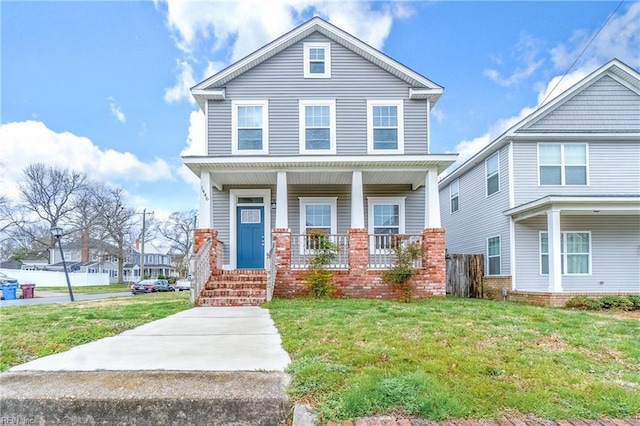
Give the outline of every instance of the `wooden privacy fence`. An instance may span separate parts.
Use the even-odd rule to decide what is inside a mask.
[[[446,293],[460,297],[475,298],[483,298],[482,280],[484,273],[484,263],[482,254],[447,254],[446,259]]]

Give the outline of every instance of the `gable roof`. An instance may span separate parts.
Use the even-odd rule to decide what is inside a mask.
[[[443,87],[440,86],[348,33],[342,30],[319,17],[314,17],[235,63],[191,88],[191,92],[203,111],[206,100],[225,100],[225,95],[223,86],[231,80],[262,63],[285,49],[297,43],[315,32],[319,33],[366,59],[414,87],[410,91],[411,99],[430,99],[432,107],[443,92]]]
[[[499,136],[474,155],[469,158],[461,165],[448,175],[438,185],[442,188],[477,165],[481,161],[489,157],[513,139],[528,137],[536,138],[537,133],[527,132],[527,128],[553,111],[561,105],[607,74],[640,96],[640,73],[617,59],[613,59],[587,76],[547,103],[540,106],[532,113],[522,119]],[[629,133],[622,134],[629,138]]]

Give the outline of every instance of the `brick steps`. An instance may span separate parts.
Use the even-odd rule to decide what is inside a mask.
[[[266,274],[265,270],[237,270],[233,271],[221,270],[216,270],[212,274],[209,280],[200,294],[196,302],[197,306],[256,306],[266,302],[266,289],[267,285]]]

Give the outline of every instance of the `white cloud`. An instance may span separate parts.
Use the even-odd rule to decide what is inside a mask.
[[[438,123],[442,123],[444,121],[445,117],[445,115],[443,111],[438,107],[434,107],[431,111],[431,115],[435,118]]]
[[[522,33],[512,55],[520,65],[516,67],[514,71],[507,77],[503,77],[500,72],[494,69],[488,69],[484,71],[485,75],[498,84],[505,87],[509,87],[525,80],[532,76],[543,64],[544,60],[539,58],[540,50],[540,42],[530,35],[525,33]],[[490,56],[490,59],[500,65],[502,65],[503,61],[502,57],[494,56]]]
[[[16,186],[22,177],[22,173],[25,167],[33,163],[42,163],[84,171],[89,177],[106,182],[112,182],[121,180],[136,181],[155,181],[172,178],[171,168],[164,160],[157,158],[149,162],[143,162],[130,152],[120,152],[112,149],[102,150],[94,144],[89,138],[75,135],[69,132],[58,133],[46,127],[44,123],[36,121],[26,121],[22,122],[13,122],[0,125],[0,140],[2,140],[2,157],[0,171],[0,191],[14,198],[18,195]]]
[[[199,110],[195,111],[192,111],[189,118],[189,127],[187,139],[187,146],[181,151],[181,156],[191,156],[206,155],[205,128],[205,115]]]
[[[381,4],[377,2],[361,1],[340,2],[329,0],[318,1],[308,0],[284,0],[272,1],[254,0],[211,2],[184,0],[167,0],[161,7],[166,6],[166,23],[173,36],[176,45],[184,54],[179,60],[177,83],[165,92],[165,102],[175,102],[185,99],[192,101],[188,89],[196,84],[194,68],[204,68],[202,73],[206,78],[230,63],[235,62],[290,30],[315,14],[321,16],[376,48],[381,49],[390,32],[394,18],[405,18],[413,12],[404,4],[397,3]]]
[[[122,111],[120,106],[118,105],[113,97],[109,96],[107,99],[109,102],[111,115],[115,117],[120,123],[125,123],[126,121],[126,117],[124,113]]]

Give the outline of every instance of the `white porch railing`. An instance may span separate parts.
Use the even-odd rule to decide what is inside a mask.
[[[314,235],[291,235],[291,269],[308,269],[311,265],[311,258],[323,250],[321,246],[321,239]],[[335,245],[337,248],[336,257],[323,267],[327,269],[348,269],[349,265],[349,236],[341,234],[331,234],[321,236]]]
[[[195,270],[192,282],[190,298],[191,298],[191,303],[195,303],[196,299],[200,294],[211,274],[210,259],[210,253],[212,241],[209,237],[200,248],[200,250],[195,254],[194,259]]]
[[[377,235],[369,235],[369,269],[387,269],[393,266],[396,260],[396,256],[393,249],[396,245],[417,244],[422,248],[422,235],[390,234],[381,234]],[[422,268],[422,256],[415,260],[412,266],[415,268]]]

